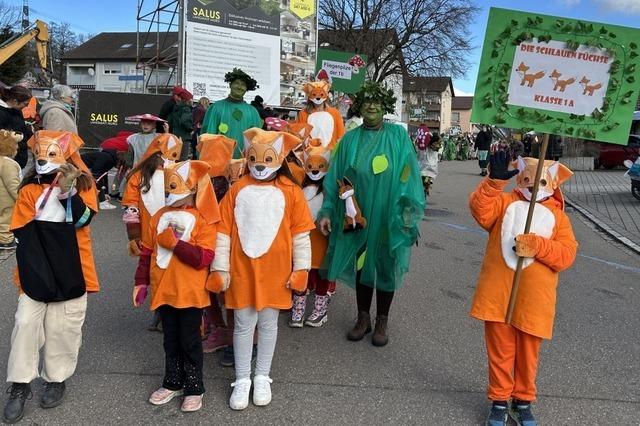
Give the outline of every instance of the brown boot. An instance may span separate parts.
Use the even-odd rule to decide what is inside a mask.
[[[363,311],[359,311],[356,323],[352,329],[348,332],[347,336],[348,340],[353,341],[357,341],[362,340],[365,335],[371,332],[372,328],[371,327],[370,313]]]
[[[372,337],[372,344],[375,346],[384,346],[388,343],[387,328],[388,317],[380,315],[376,317],[376,321],[375,326],[374,333]]]

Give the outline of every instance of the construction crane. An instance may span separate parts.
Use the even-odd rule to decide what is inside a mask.
[[[47,65],[49,38],[49,31],[47,25],[42,21],[36,20],[34,24],[22,32],[21,34],[17,34],[4,42],[0,46],[0,66],[9,59],[30,41],[35,38],[36,44],[36,49],[39,60],[40,66],[43,70],[48,69]]]

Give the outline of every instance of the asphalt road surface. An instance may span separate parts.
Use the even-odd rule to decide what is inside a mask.
[[[467,315],[487,236],[474,222],[467,209],[467,196],[480,179],[475,162],[443,162],[421,229],[422,239],[414,251],[411,270],[392,307],[389,326],[390,344],[383,348],[372,347],[369,338],[357,343],[348,342],[344,336],[356,317],[355,298],[351,290],[340,285],[330,307],[329,322],[321,328],[288,329],[285,314],[280,317],[279,339],[272,369],[273,401],[269,407],[233,412],[227,406],[234,369],[219,367],[217,354],[205,355],[205,407],[199,413],[181,414],[178,400],[157,408],[147,402],[148,395],[162,383],[163,353],[160,334],[146,331],[151,314],[147,309],[134,309],[131,304],[131,291],[135,262],[125,254],[125,234],[118,210],[102,212],[93,221],[94,251],[103,291],[91,296],[84,331],[84,341],[76,374],[68,381],[66,403],[47,412],[36,404],[42,387],[39,379],[33,385],[35,396],[27,405],[23,424],[54,425],[217,424],[306,424],[482,425],[488,408],[485,391],[487,379],[482,324]],[[575,267],[561,275],[554,339],[543,344],[539,374],[539,400],[534,409],[541,425],[640,425],[640,314],[640,256],[626,252],[572,213],[570,214],[581,249]],[[17,294],[10,280],[15,263],[13,256],[0,265],[0,365],[6,366]]]

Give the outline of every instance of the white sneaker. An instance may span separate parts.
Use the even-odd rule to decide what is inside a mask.
[[[248,377],[234,381],[231,385],[233,387],[233,391],[229,401],[229,405],[231,409],[236,410],[243,410],[248,407],[249,401],[249,397],[251,385],[251,381]]]
[[[116,206],[111,204],[107,201],[106,200],[104,201],[99,203],[99,209],[102,210],[110,210],[118,208]]]
[[[268,405],[271,401],[272,397],[271,388],[270,384],[274,381],[267,376],[261,375],[255,375],[253,382],[253,404],[257,406],[264,406]]]

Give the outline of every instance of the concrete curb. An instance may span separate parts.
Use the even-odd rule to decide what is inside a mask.
[[[576,203],[571,201],[565,194],[564,196],[566,204],[573,208],[585,217],[597,227],[606,233],[618,242],[630,249],[640,255],[640,245],[630,240],[608,225],[599,220],[591,213],[586,209]]]

